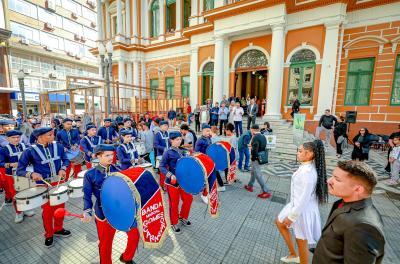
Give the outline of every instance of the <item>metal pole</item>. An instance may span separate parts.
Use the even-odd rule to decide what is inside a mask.
[[[22,105],[23,113],[24,120],[26,120],[27,116],[27,110],[25,96],[24,82],[24,78],[18,78],[19,82],[19,86],[21,94]]]
[[[107,70],[108,70],[106,75],[107,91],[107,117],[109,117],[111,113],[111,94],[110,83],[110,79],[112,75],[112,53],[108,53],[108,62],[106,63],[108,68]]]
[[[106,68],[105,65],[105,55],[100,55],[101,63],[100,61],[101,65],[101,74],[104,79],[105,77]]]

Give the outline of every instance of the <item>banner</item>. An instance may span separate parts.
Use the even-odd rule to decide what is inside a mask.
[[[293,123],[293,143],[298,147],[303,143],[304,139],[304,128],[306,115],[304,114],[296,113],[294,114]]]
[[[266,147],[267,149],[271,149],[276,148],[276,135],[265,135],[266,141],[267,141],[267,145]]]

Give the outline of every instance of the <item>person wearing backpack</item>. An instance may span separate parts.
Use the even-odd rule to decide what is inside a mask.
[[[250,153],[249,148],[248,146],[251,140],[251,132],[249,131],[244,132],[239,138],[238,143],[238,147],[237,145],[239,157],[238,166],[239,171],[249,172],[249,165]],[[243,162],[243,158],[245,158],[244,163],[244,168],[242,166]]]

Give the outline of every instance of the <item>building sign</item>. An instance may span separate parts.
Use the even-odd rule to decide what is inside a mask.
[[[39,93],[27,93],[26,91],[25,96],[25,101],[35,102],[39,102]],[[22,101],[22,94],[19,92],[14,92],[10,94],[10,98],[13,100]]]

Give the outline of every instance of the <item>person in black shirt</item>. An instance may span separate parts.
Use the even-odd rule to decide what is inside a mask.
[[[300,102],[297,97],[297,95],[293,95],[292,104],[292,111],[290,115],[291,115],[293,119],[294,115],[294,114],[299,112],[300,110]]]
[[[334,132],[333,130],[336,145],[336,149],[337,157],[340,158],[343,152],[342,151],[342,145],[347,139],[347,124],[343,121],[345,121],[345,118],[342,116],[340,116],[339,120],[340,121],[335,124]]]
[[[333,128],[334,128],[334,126],[337,121],[336,117],[332,115],[331,114],[329,109],[325,109],[325,114],[321,116],[319,123],[319,125],[316,130],[316,138],[319,139],[320,139],[320,133],[321,131],[325,131],[325,146],[326,148],[329,146]]]

